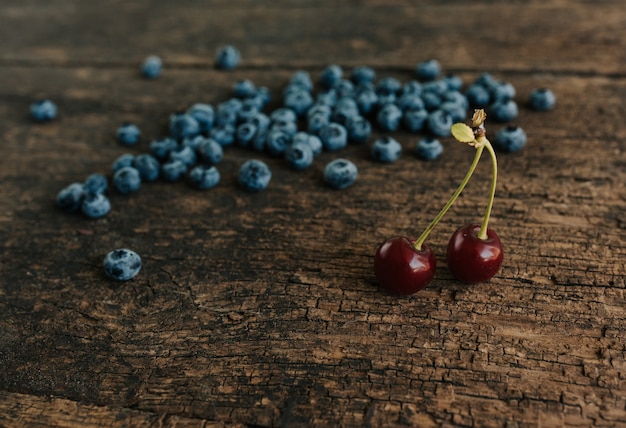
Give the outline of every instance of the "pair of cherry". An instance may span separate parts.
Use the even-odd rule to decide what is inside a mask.
[[[403,295],[413,294],[427,286],[433,279],[436,267],[436,259],[432,251],[424,242],[430,233],[457,199],[469,181],[480,159],[482,152],[486,149],[490,155],[492,166],[492,176],[489,202],[481,224],[467,224],[456,230],[450,239],[446,252],[446,256],[448,267],[454,276],[461,281],[468,283],[475,283],[487,281],[497,273],[503,261],[502,245],[497,233],[488,227],[488,223],[495,195],[497,176],[497,162],[494,150],[485,135],[484,121],[486,117],[484,110],[475,110],[472,120],[472,127],[462,123],[457,123],[452,126],[451,133],[459,141],[476,148],[475,157],[465,177],[454,193],[436,217],[416,240],[401,235],[387,239],[378,247],[374,260],[375,275],[381,285],[390,292]]]

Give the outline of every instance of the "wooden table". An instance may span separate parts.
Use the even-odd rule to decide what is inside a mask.
[[[220,0],[210,2],[34,0],[0,3],[0,426],[423,426],[531,427],[538,426],[626,426],[626,217],[626,78],[626,17],[621,0],[594,2],[551,0],[536,2],[357,0],[347,2]],[[218,103],[228,98],[237,79],[249,79],[270,89],[276,108],[287,80],[296,70],[308,70],[316,80],[326,64],[374,66],[378,76],[412,80],[417,62],[436,57],[446,73],[458,74],[468,84],[485,71],[516,86],[520,112],[516,123],[528,133],[528,145],[519,153],[499,155],[500,177],[491,225],[504,241],[505,259],[501,271],[489,282],[468,286],[455,281],[445,265],[444,252],[449,235],[461,224],[481,219],[489,187],[489,163],[483,159],[469,187],[428,241],[440,260],[431,286],[411,297],[395,297],[378,288],[372,269],[374,251],[382,240],[396,234],[418,235],[450,196],[472,160],[473,149],[444,137],[444,155],[435,162],[422,162],[411,153],[419,135],[393,133],[406,149],[398,162],[384,166],[369,159],[369,145],[351,145],[340,153],[323,153],[308,171],[292,172],[283,160],[237,147],[227,148],[219,187],[199,192],[182,183],[147,183],[132,197],[111,193],[113,212],[98,221],[63,213],[53,205],[59,189],[94,172],[109,173],[112,161],[121,154],[146,152],[149,141],[165,134],[169,113],[197,102]],[[101,263],[108,250],[130,247],[143,256],[143,269],[135,279],[121,284],[105,278]],[[250,195],[236,186],[237,169],[248,158],[264,159],[274,173],[268,190]],[[333,191],[322,182],[323,165],[339,156],[353,160],[360,170],[357,184],[343,191]],[[58,120],[38,125],[29,118],[29,104],[43,96],[58,103]],[[243,60],[235,71],[214,70],[214,50],[227,43],[240,48]],[[525,104],[531,89],[548,87],[559,97],[553,112],[533,112]],[[124,120],[138,124],[144,135],[138,147],[126,148],[115,142],[114,132]],[[138,66],[151,53],[164,59],[164,73],[156,80],[141,79]],[[487,122],[492,136],[504,125]]]

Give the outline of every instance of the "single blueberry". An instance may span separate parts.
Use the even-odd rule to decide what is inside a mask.
[[[257,132],[255,137],[254,138],[251,143],[251,146],[255,151],[260,152],[264,152],[266,148],[266,142],[269,131],[265,130],[267,131]]]
[[[416,147],[416,155],[421,159],[431,161],[437,159],[441,155],[443,151],[443,147],[439,140],[432,138],[422,138],[417,142]]]
[[[275,121],[270,125],[269,131],[279,131],[283,132],[291,137],[298,132],[298,126],[297,122],[285,121]]]
[[[360,115],[356,115],[351,117],[347,120],[346,127],[348,134],[348,139],[353,142],[358,143],[363,143],[367,141],[370,137],[372,132],[372,128],[371,124],[367,119]]]
[[[290,143],[292,138],[290,134],[287,133],[280,129],[271,129],[267,135],[266,142],[265,141],[266,148],[270,155],[275,156],[282,156]]]
[[[292,141],[292,145],[295,144],[304,143],[309,145],[312,151],[313,156],[318,156],[322,152],[323,148],[322,142],[321,142],[320,138],[313,134],[303,132],[299,132],[294,135]]]
[[[200,156],[203,161],[208,163],[212,165],[219,164],[223,159],[223,149],[221,145],[214,140],[210,138],[204,138],[198,147],[197,152]]]
[[[329,89],[318,93],[316,97],[316,104],[323,104],[331,107],[335,105],[338,99],[337,92],[333,89]]]
[[[356,85],[360,85],[366,83],[372,82],[375,80],[376,76],[375,70],[373,68],[366,66],[357,66],[352,69],[350,76],[352,82]]]
[[[237,98],[230,98],[230,99],[221,103],[217,105],[215,124],[220,125],[228,124],[235,125],[237,122],[239,117],[239,113],[243,106],[243,102]]]
[[[437,79],[439,80],[434,80],[422,83],[422,93],[428,92],[433,93],[441,97],[449,90],[448,86],[446,81],[442,79]]]
[[[169,159],[170,161],[179,160],[189,167],[195,165],[197,161],[197,156],[195,151],[191,147],[187,146],[183,146],[170,152]]]
[[[354,97],[355,93],[355,88],[353,84],[350,80],[343,79],[336,85],[335,90],[339,99],[344,98],[350,98]]]
[[[485,86],[478,84],[472,84],[466,89],[465,95],[469,103],[469,105],[475,108],[483,108],[490,104],[491,98],[489,91]]]
[[[111,208],[111,204],[109,198],[100,192],[99,194],[87,194],[83,201],[81,208],[82,211],[85,216],[94,219],[100,218],[106,215],[110,212]]]
[[[355,100],[351,98],[341,98],[335,105],[331,116],[331,120],[345,126],[350,118],[355,117],[360,115],[359,109]]]
[[[160,139],[151,141],[149,145],[149,150],[151,155],[157,159],[163,161],[169,158],[170,152],[176,149],[178,145],[177,141],[168,137]]]
[[[230,146],[234,144],[235,140],[235,129],[234,125],[230,124],[219,124],[221,125],[214,126],[209,133],[209,137],[216,141],[219,144],[223,146]]]
[[[30,106],[30,114],[33,119],[37,122],[45,122],[50,121],[56,118],[57,112],[57,106],[51,101],[47,99],[43,99],[37,101]]]
[[[374,144],[372,146],[371,151],[371,155],[373,159],[379,162],[384,163],[391,163],[396,161],[400,156],[402,151],[402,147],[400,143],[392,137],[387,136],[383,136],[375,140]]]
[[[441,110],[435,110],[428,115],[427,122],[427,126],[429,131],[434,135],[438,137],[446,137],[451,135],[451,127],[453,123],[452,117],[447,111]]]
[[[417,96],[421,95],[422,91],[422,85],[419,81],[415,80],[410,80],[412,81],[407,82],[402,86],[401,93],[403,95],[411,94],[412,95],[417,95]]]
[[[533,110],[540,111],[546,111],[550,110],[554,107],[556,100],[554,93],[550,90],[546,88],[541,88],[531,91],[529,97],[529,105]]]
[[[256,126],[257,132],[261,132],[265,131],[269,128],[271,121],[269,117],[265,114],[261,112],[257,112],[256,114],[248,118],[246,122],[250,123]]]
[[[309,133],[318,133],[322,128],[330,123],[330,119],[328,114],[323,113],[319,112],[317,113],[307,115],[307,123],[306,128]]]
[[[195,135],[197,136],[185,138],[182,142],[179,148],[183,148],[188,147],[193,151],[197,151],[199,146],[204,139],[207,138],[202,135]]]
[[[139,172],[137,169],[131,166],[126,166],[114,172],[113,179],[113,184],[119,193],[127,195],[128,194],[138,191],[141,185],[141,180]]]
[[[441,106],[442,100],[440,96],[434,92],[428,91],[423,91],[420,96],[424,105],[424,108],[428,111],[433,111],[437,110]]]
[[[307,71],[301,70],[294,73],[291,77],[289,83],[291,85],[296,85],[310,92],[312,91],[314,86],[310,75]]]
[[[331,151],[336,151],[345,148],[347,144],[347,132],[346,128],[342,125],[334,122],[330,122],[322,127],[319,131],[319,137],[323,145],[324,149]]]
[[[463,80],[459,76],[452,74],[448,74],[442,79],[446,82],[448,89],[448,90],[455,91],[459,91],[462,89],[463,85]]]
[[[378,81],[376,87],[376,91],[378,95],[384,95],[393,94],[395,95],[399,93],[402,87],[401,83],[398,79],[391,77],[384,77]]]
[[[293,142],[285,151],[285,158],[288,164],[292,169],[297,170],[302,170],[308,168],[312,164],[314,156],[313,151],[310,145],[306,142]]]
[[[282,107],[275,110],[271,113],[269,117],[272,122],[294,122],[298,119],[295,111],[290,108],[286,107]]]
[[[267,187],[271,179],[272,174],[268,166],[263,161],[252,159],[245,162],[239,169],[238,178],[239,183],[247,192],[255,192],[263,190]]]
[[[488,90],[497,84],[497,80],[489,73],[487,72],[483,72],[476,78],[473,84],[476,84],[482,86]]]
[[[151,55],[146,58],[143,62],[141,68],[141,73],[145,78],[152,79],[157,78],[161,73],[163,64],[159,56]]]
[[[364,115],[367,115],[374,111],[379,102],[379,98],[374,89],[369,88],[358,91],[355,96],[355,100],[357,104],[359,112]]]
[[[88,176],[85,181],[83,185],[84,191],[88,194],[100,194],[105,193],[108,187],[108,183],[107,179],[103,174],[95,173]]]
[[[492,119],[497,122],[506,122],[510,121],[514,119],[518,116],[518,107],[515,101],[511,100],[500,100],[493,103],[489,108],[489,112]]]
[[[133,163],[133,167],[139,172],[140,177],[142,181],[155,181],[159,177],[160,169],[160,165],[157,159],[149,154],[145,153],[136,156]]]
[[[226,45],[221,47],[216,51],[215,60],[215,68],[223,70],[231,70],[236,68],[239,64],[241,60],[241,55],[238,49],[230,45]]]
[[[190,184],[195,188],[203,190],[215,187],[219,182],[221,177],[219,172],[215,166],[206,166],[200,165],[195,167],[189,172],[189,176]]]
[[[448,102],[452,102],[461,105],[466,111],[469,107],[469,102],[466,96],[462,93],[456,90],[447,90],[443,95],[441,99],[443,103]]]
[[[440,106],[440,110],[441,110],[449,114],[451,118],[453,123],[460,122],[464,121],[467,116],[467,109],[462,105],[456,102],[450,101],[444,101]]]
[[[233,95],[238,98],[245,98],[252,97],[256,92],[256,87],[252,81],[247,79],[241,79],[236,82],[233,87]]]
[[[200,126],[198,122],[194,117],[186,113],[178,112],[171,115],[170,114],[169,129],[171,137],[177,140],[180,140],[198,135],[200,132]]]
[[[388,104],[392,104],[396,103],[397,99],[397,95],[394,93],[377,93],[377,106],[381,108]]]
[[[115,280],[125,281],[130,279],[137,275],[142,266],[142,262],[140,256],[135,252],[129,249],[122,248],[109,252],[104,259],[103,265],[106,275]]]
[[[249,99],[254,99],[256,102],[258,106],[259,110],[263,109],[269,102],[271,100],[271,96],[268,88],[266,87],[258,87],[254,96]]]
[[[200,132],[205,134],[210,131],[215,121],[215,112],[213,107],[209,104],[200,103],[196,103],[189,107],[186,113],[190,116],[194,118],[198,123]]]
[[[424,109],[417,109],[415,110],[406,110],[403,114],[402,122],[405,128],[409,131],[415,133],[423,130],[427,119],[430,114]]]
[[[134,145],[138,143],[141,135],[139,128],[135,125],[127,122],[123,124],[117,129],[116,134],[117,141],[122,144],[128,146]]]
[[[239,124],[236,130],[236,139],[239,145],[243,147],[247,147],[253,141],[257,134],[257,126],[250,122]]]
[[[328,163],[324,170],[324,180],[329,186],[335,189],[344,189],[354,184],[358,176],[358,170],[355,164],[349,160],[341,158],[338,158]]]
[[[161,165],[161,170],[160,175],[165,181],[172,182],[179,181],[187,172],[188,167],[185,163],[179,160],[171,160],[166,162]]]
[[[320,77],[320,84],[324,87],[328,89],[333,88],[342,80],[343,76],[343,69],[338,65],[333,64],[329,65],[322,70]]]
[[[516,92],[515,88],[511,83],[507,82],[498,82],[491,87],[491,99],[494,101],[506,101],[514,98]]]
[[[117,172],[120,169],[126,167],[132,166],[134,161],[135,156],[131,154],[127,153],[119,156],[113,163],[111,168],[113,173]]]
[[[431,59],[418,63],[416,67],[416,73],[419,80],[425,81],[429,81],[437,79],[441,71],[440,63],[435,59]]]
[[[73,183],[60,190],[56,197],[56,206],[64,211],[69,213],[78,211],[81,207],[81,206],[86,194],[82,183]]]
[[[409,110],[420,110],[425,108],[423,100],[420,96],[415,94],[408,93],[402,95],[396,100],[396,104],[400,109],[404,111]]]
[[[494,145],[496,149],[507,153],[519,151],[527,144],[527,138],[526,134],[522,128],[514,125],[510,125],[503,128],[497,132],[494,141]]]
[[[238,122],[244,122],[249,120],[254,117],[259,113],[259,109],[255,103],[251,103],[249,99],[245,99],[238,113],[237,118]]]
[[[378,127],[383,131],[395,131],[399,128],[400,122],[402,118],[402,112],[399,107],[394,104],[387,104],[378,111],[376,119]]]
[[[299,116],[303,116],[313,103],[313,99],[311,95],[308,91],[300,89],[296,91],[292,91],[285,96],[284,103],[285,106],[291,109]]]

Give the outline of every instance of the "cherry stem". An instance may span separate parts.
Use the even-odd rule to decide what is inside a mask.
[[[478,238],[483,240],[487,239],[488,235],[487,234],[488,224],[495,196],[497,177],[497,161],[495,152],[492,146],[489,141],[485,138],[484,148],[486,148],[490,155],[492,166],[492,177],[490,189],[490,197],[482,223],[481,228],[478,234]]]
[[[487,140],[487,144],[481,144],[477,146],[475,156],[473,161],[463,180],[459,185],[456,190],[442,209],[415,242],[413,246],[417,251],[421,250],[422,245],[430,233],[454,203],[468,183],[471,177],[474,172],[482,154],[484,148],[486,145],[489,152],[493,153],[493,149]],[[493,200],[493,193],[488,209],[488,214],[490,213]],[[495,190],[495,179],[492,185],[494,192]],[[495,161],[495,154],[492,155],[492,160]],[[486,231],[486,220],[484,223]]]

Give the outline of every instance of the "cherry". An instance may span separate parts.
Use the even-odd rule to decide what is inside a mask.
[[[448,243],[446,255],[448,267],[454,276],[459,280],[468,283],[475,283],[487,281],[495,275],[499,270],[503,260],[502,244],[496,232],[489,228],[486,229],[486,238],[479,237],[481,230],[481,225],[477,224],[468,224],[456,230]]]
[[[374,259],[374,265],[375,275],[381,285],[387,290],[395,294],[410,295],[426,287],[431,281],[434,276],[436,265],[436,259],[432,251],[426,244],[417,249],[414,244],[415,241],[403,236],[396,236],[386,240],[379,246]]]

